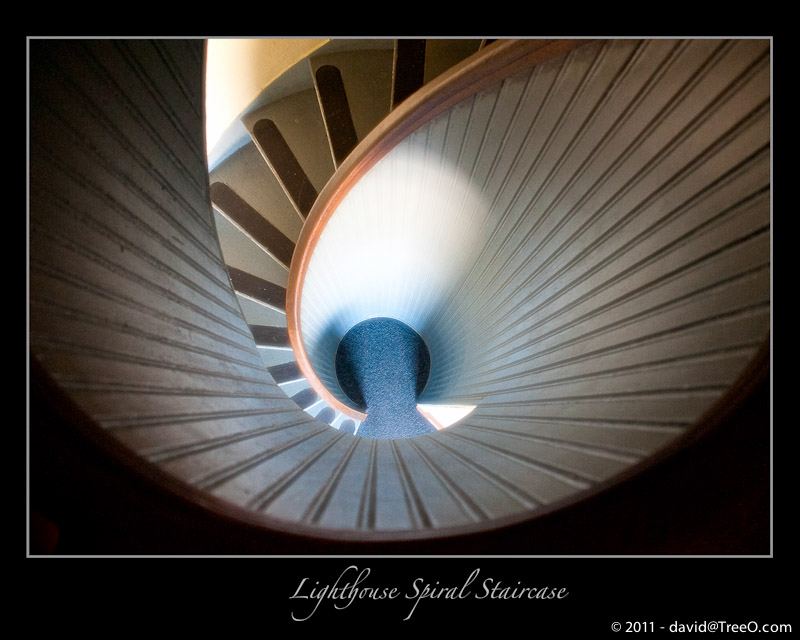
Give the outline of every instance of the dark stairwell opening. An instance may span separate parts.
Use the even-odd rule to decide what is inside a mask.
[[[424,388],[430,369],[430,356],[423,339],[411,327],[395,319],[382,317],[365,320],[350,329],[341,341],[337,350],[335,366],[339,384],[348,397],[367,413],[367,418],[356,431],[358,436],[385,439],[408,438],[435,432],[435,428],[416,409],[417,398]]]

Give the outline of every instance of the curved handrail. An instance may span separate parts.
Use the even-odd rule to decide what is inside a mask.
[[[297,242],[290,271],[287,292],[286,315],[289,338],[301,371],[317,394],[338,411],[356,420],[365,420],[367,415],[346,405],[331,394],[315,373],[305,348],[301,330],[300,305],[306,273],[317,242],[339,204],[366,172],[399,143],[416,130],[459,102],[519,72],[568,52],[591,40],[531,40],[500,40],[445,72],[423,87],[393,110],[348,156],[320,193],[311,210]]]

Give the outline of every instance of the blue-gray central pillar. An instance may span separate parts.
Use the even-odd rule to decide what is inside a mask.
[[[407,438],[434,432],[435,428],[416,410],[416,401],[426,382],[430,367],[429,353],[422,338],[406,324],[391,318],[372,318],[359,323],[344,336],[338,348],[336,358],[336,372],[342,390],[367,413],[367,418],[358,429],[358,436],[377,438]]]

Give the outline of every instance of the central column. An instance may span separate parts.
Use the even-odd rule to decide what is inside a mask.
[[[341,388],[348,397],[367,413],[367,419],[360,425],[357,436],[388,439],[397,438],[408,438],[437,431],[416,409],[417,399],[425,386],[430,368],[430,357],[424,341],[411,327],[393,318],[380,317],[365,320],[349,330],[340,343],[336,355],[336,373]]]

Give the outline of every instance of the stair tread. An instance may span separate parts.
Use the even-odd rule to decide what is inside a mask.
[[[276,170],[276,176],[281,180],[290,179],[295,181],[288,185],[281,183],[291,197],[302,197],[301,201],[294,200],[295,205],[299,205],[301,216],[308,211],[303,211],[313,200],[334,172],[334,167],[316,93],[313,89],[288,96],[242,116],[242,120],[258,145],[257,122],[271,122],[274,126],[261,124],[262,133],[269,133],[282,157],[288,161],[291,170],[282,174]]]
[[[307,216],[317,196],[317,191],[308,177],[274,121],[267,119],[261,119],[254,124],[253,131],[254,138],[264,153],[268,162],[275,172],[289,196],[295,204],[303,217]]]
[[[288,269],[295,249],[295,244],[267,220],[244,199],[229,186],[222,182],[213,182],[210,186],[210,192],[212,201],[219,210],[250,237]]]
[[[338,166],[349,154],[357,143],[358,139],[352,119],[351,111],[341,73],[337,67],[332,65],[322,65],[315,71],[315,81],[335,164]]]
[[[424,82],[426,84],[478,51],[481,47],[482,41],[478,39],[428,39],[426,42],[425,59]]]
[[[303,378],[303,375],[296,361],[292,361],[284,364],[269,367],[268,370],[278,384],[279,383],[293,381]]]
[[[285,288],[262,279],[258,277],[239,269],[229,266],[228,271],[235,291],[257,301],[279,310],[285,311],[286,292]]]
[[[250,325],[250,328],[256,341],[257,346],[265,346],[277,348],[286,348],[290,346],[288,331],[285,327],[281,327],[258,325]]]
[[[322,53],[312,56],[309,60],[311,71],[315,74],[318,69],[325,65],[332,65],[339,70],[346,93],[351,116],[358,142],[363,140],[383,119],[390,112],[392,76],[392,44],[387,44],[385,49],[369,49],[361,51],[339,51],[331,53]]]
[[[396,41],[394,63],[392,93],[392,107],[393,109],[424,85],[426,43],[425,39],[401,39]]]
[[[251,141],[219,164],[210,174],[209,182],[221,182],[227,185],[251,206],[273,226],[291,241],[296,242],[304,224],[298,216],[295,208],[288,199],[279,181],[266,163],[255,143]]]
[[[314,405],[319,399],[318,395],[312,388],[307,388],[291,396],[291,398],[301,409],[307,409]]]

